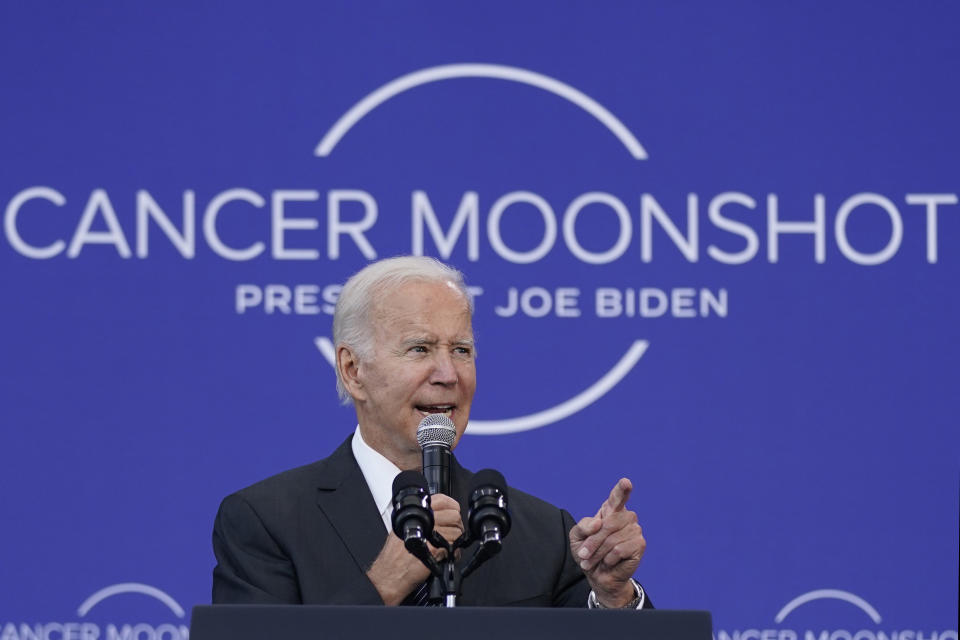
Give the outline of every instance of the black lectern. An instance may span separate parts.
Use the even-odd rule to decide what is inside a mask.
[[[643,640],[712,640],[712,624],[709,611],[640,610],[636,611],[575,609],[458,607],[454,608],[281,605],[216,605],[193,608],[190,640],[353,640],[387,638],[391,640],[421,640],[434,636],[440,629],[449,630],[449,637],[459,640],[520,640],[571,640],[636,638]]]

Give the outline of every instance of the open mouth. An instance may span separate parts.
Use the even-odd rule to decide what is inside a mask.
[[[424,416],[435,414],[443,414],[450,418],[455,408],[455,405],[447,404],[437,404],[435,405],[418,405],[414,408]]]

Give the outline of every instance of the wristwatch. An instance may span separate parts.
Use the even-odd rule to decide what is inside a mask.
[[[636,597],[619,609],[639,609],[644,600],[644,592],[641,586],[638,582],[631,578],[630,581],[634,588],[636,595]],[[588,597],[588,608],[607,609],[613,608],[605,606],[597,599],[594,591],[591,591]]]

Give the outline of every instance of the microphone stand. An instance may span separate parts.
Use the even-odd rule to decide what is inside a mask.
[[[447,556],[439,562],[432,563],[440,570],[431,569],[433,576],[430,581],[429,588],[429,600],[434,603],[442,603],[443,607],[454,608],[461,589],[461,572],[456,565],[455,552],[460,546],[465,536],[462,536],[452,544],[448,543],[438,532],[434,531],[431,536],[431,543],[436,547],[447,550]]]
[[[424,564],[431,572],[432,576],[429,583],[429,602],[449,608],[456,607],[463,580],[481,565],[500,551],[500,535],[486,535],[469,560],[460,566],[456,564],[455,551],[469,546],[473,541],[467,531],[451,544],[435,531],[430,535],[430,541],[435,547],[447,550],[447,557],[440,561],[436,561],[429,552],[423,539],[417,539],[418,544],[407,546],[408,550]]]

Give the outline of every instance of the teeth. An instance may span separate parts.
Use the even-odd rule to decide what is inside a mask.
[[[454,407],[447,405],[436,405],[438,406],[424,407],[417,407],[417,410],[424,416],[435,414],[443,414],[450,418]]]

